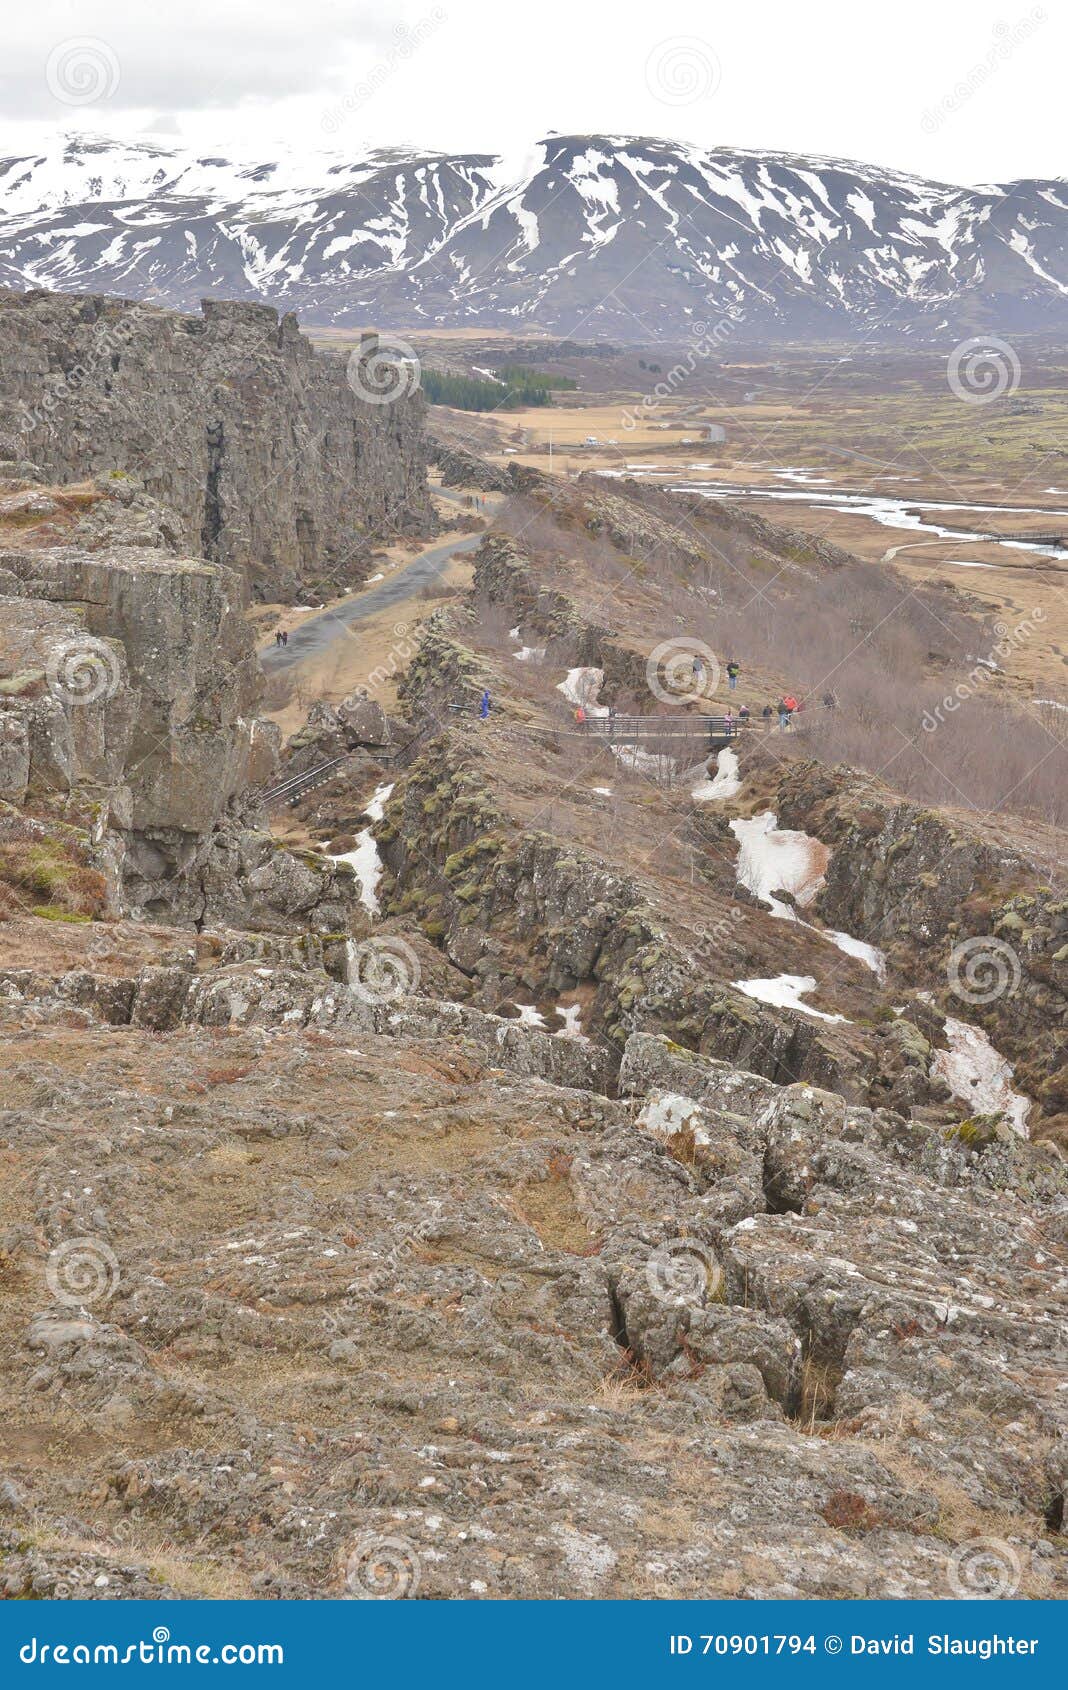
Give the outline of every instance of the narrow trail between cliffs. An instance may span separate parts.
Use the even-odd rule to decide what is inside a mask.
[[[259,658],[264,671],[269,674],[284,672],[313,657],[321,657],[347,631],[387,609],[403,604],[436,580],[454,556],[476,550],[484,538],[484,529],[457,537],[429,548],[394,570],[387,578],[313,617],[291,631],[286,646],[276,646],[273,641],[259,649]],[[491,520],[501,500],[487,498],[485,516]],[[451,497],[450,491],[434,488],[446,497]]]

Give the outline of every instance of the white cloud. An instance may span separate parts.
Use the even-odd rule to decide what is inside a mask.
[[[282,149],[340,148],[351,157],[370,145],[408,144],[450,151],[521,151],[551,129],[565,133],[660,134],[697,143],[820,153],[894,166],[947,181],[984,182],[1063,171],[1060,80],[1068,9],[1024,0],[896,0],[890,25],[884,9],[857,6],[854,0],[767,0],[760,7],[713,6],[706,0],[582,0],[532,0],[528,5],[472,0],[185,0],[168,11],[142,0],[41,0],[5,14],[5,47],[0,76],[5,148],[50,126],[83,127],[125,136],[178,134],[195,147],[272,154]],[[45,65],[57,45],[84,36],[102,41],[119,65],[103,98],[67,105],[49,89]],[[1005,52],[1006,34],[1041,13],[1020,44]],[[679,39],[690,43],[691,62],[662,48]],[[670,87],[659,86],[649,62],[670,67]],[[934,125],[924,117],[948,100],[953,113]]]

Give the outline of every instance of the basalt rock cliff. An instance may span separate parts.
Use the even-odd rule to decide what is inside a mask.
[[[0,438],[6,438],[5,457],[28,460],[53,480],[71,482],[90,476],[132,476],[173,515],[177,553],[202,557],[243,573],[255,598],[285,601],[301,593],[348,586],[362,578],[371,541],[433,526],[425,483],[424,400],[416,391],[380,403],[378,349],[370,335],[351,369],[341,357],[316,352],[299,331],[296,319],[264,305],[205,301],[201,318],[97,294],[67,295],[0,293]]]

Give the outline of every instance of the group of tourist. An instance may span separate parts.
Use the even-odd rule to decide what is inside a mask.
[[[802,703],[791,693],[784,693],[776,705],[766,704],[760,712],[765,731],[769,730],[777,715],[779,731],[789,730],[793,715],[802,709]],[[733,738],[739,728],[748,725],[751,720],[751,712],[748,704],[742,704],[736,715],[728,705],[724,718],[726,738]],[[732,657],[725,666],[730,691],[736,690],[741,665]],[[574,709],[574,722],[580,730],[585,729],[589,721],[586,707],[580,704]],[[482,691],[477,714],[483,721],[490,715],[490,696],[488,691]],[[698,655],[693,661],[694,681],[699,684],[704,672],[704,662]],[[825,708],[833,708],[837,703],[837,696],[832,690],[823,694],[821,702]],[[607,711],[610,737],[612,721],[617,713],[612,705]],[[276,635],[276,641],[285,645],[287,635]]]

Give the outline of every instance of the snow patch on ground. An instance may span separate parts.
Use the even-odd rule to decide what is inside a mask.
[[[517,1007],[519,1011],[519,1021],[521,1025],[542,1029],[546,1028],[543,1016],[536,1006],[519,1004]]]
[[[662,773],[670,773],[676,768],[676,760],[668,756],[648,751],[639,746],[619,746],[613,745],[609,748],[620,764],[637,772],[645,772],[656,778]]]
[[[381,820],[384,814],[384,806],[394,791],[393,783],[380,785],[375,791],[363,814],[373,821]]]
[[[700,782],[692,788],[692,797],[699,802],[706,802],[723,800],[733,797],[740,791],[742,783],[740,778],[737,753],[728,748],[724,748],[718,753],[715,776]]]
[[[821,885],[830,852],[821,842],[800,831],[777,829],[777,815],[769,809],[751,818],[736,818],[729,824],[740,844],[736,874],[739,882],[768,906],[774,916],[787,920],[798,919],[791,907],[772,895],[777,890],[788,891],[803,906],[812,900]]]
[[[830,856],[829,848],[803,832],[777,829],[775,812],[765,811],[752,818],[731,820],[730,825],[741,847],[736,868],[737,880],[766,904],[775,918],[799,922],[845,953],[864,963],[883,982],[886,977],[886,957],[880,949],[841,931],[820,928],[803,920],[794,909],[773,895],[778,889],[791,893],[803,907],[813,900],[822,882]]]
[[[524,646],[518,651],[512,654],[515,660],[523,662],[536,660],[541,661],[545,656],[545,647]]]
[[[574,1039],[584,1042],[588,1042],[581,1029],[581,1010],[580,1005],[575,1004],[566,1006],[556,1005],[555,1014],[565,1023],[561,1028],[555,1030],[555,1036]]]
[[[373,835],[368,827],[357,833],[354,850],[331,858],[334,863],[348,863],[353,869],[359,884],[361,903],[371,916],[378,914],[380,909],[377,890],[383,871],[383,866]],[[363,812],[373,823],[382,819],[385,804],[394,789],[392,784],[378,786]]]
[[[688,1127],[693,1131],[696,1144],[708,1144],[709,1138],[707,1130],[700,1126],[702,1111],[700,1104],[686,1095],[654,1090],[647,1097],[636,1119],[636,1125],[660,1139],[669,1139]]]
[[[885,953],[875,946],[854,938],[842,931],[821,929],[822,935],[844,953],[861,961],[875,973],[880,982],[885,982],[887,970]]]
[[[1016,1133],[1024,1139],[1028,1136],[1026,1123],[1032,1105],[1028,1098],[1013,1091],[1010,1084],[1014,1071],[1012,1065],[997,1052],[982,1029],[946,1016],[945,1030],[950,1049],[935,1052],[933,1069],[946,1083],[955,1097],[966,1103],[974,1114],[1002,1114],[1009,1120]]]
[[[593,667],[578,667],[570,670],[564,680],[556,686],[575,707],[582,706],[589,716],[607,716],[607,707],[595,703],[604,681],[604,669]]]
[[[378,914],[380,908],[377,891],[383,868],[376,844],[369,830],[365,829],[358,834],[356,847],[351,851],[332,858],[335,863],[351,864],[359,884],[361,903],[371,916]]]
[[[735,987],[750,997],[777,1007],[800,1011],[827,1022],[842,1023],[847,1022],[847,1018],[841,1015],[821,1011],[801,1002],[801,995],[816,989],[815,977],[784,974],[777,977],[733,982]]]

